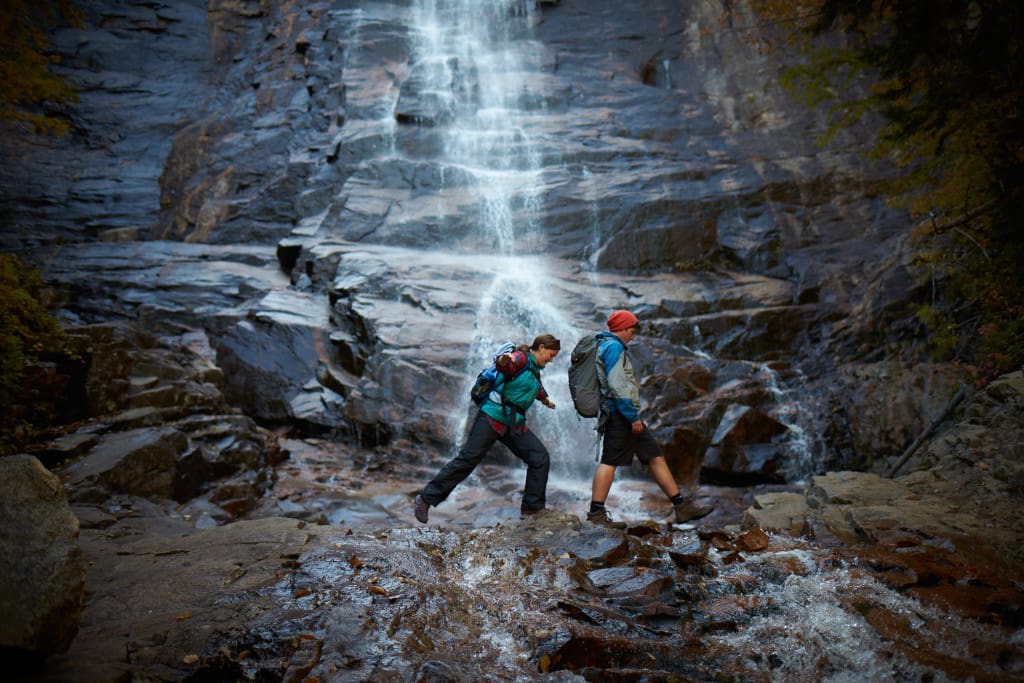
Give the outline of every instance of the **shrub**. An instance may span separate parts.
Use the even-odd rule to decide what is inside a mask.
[[[34,436],[53,419],[53,407],[64,388],[59,375],[42,371],[36,361],[47,355],[68,355],[64,334],[58,322],[49,312],[43,303],[47,290],[40,273],[13,255],[0,253],[0,454],[9,453]]]

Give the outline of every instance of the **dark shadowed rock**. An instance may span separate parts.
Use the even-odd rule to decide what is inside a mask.
[[[669,556],[676,565],[683,568],[698,567],[708,561],[709,544],[695,535],[674,538],[672,544],[668,549]]]
[[[4,615],[0,623],[0,650],[34,656],[44,656],[67,651],[78,632],[85,596],[86,559],[79,543],[79,523],[69,506],[60,480],[44,468],[36,458],[24,454],[0,458],[0,607]]]
[[[283,291],[269,294],[258,304],[250,318],[240,321],[224,335],[217,347],[218,360],[225,373],[225,392],[229,400],[257,418],[273,422],[285,422],[294,417],[289,405],[308,383],[316,384],[317,363],[331,363],[328,344],[323,334],[327,321],[326,301],[313,299],[303,292]],[[340,416],[335,415],[335,425]]]
[[[116,556],[105,551],[108,536],[114,529],[88,531],[81,541],[94,566],[89,580],[91,617],[67,653],[49,663],[49,670],[36,673],[37,680],[90,681],[112,680],[124,672],[124,651],[131,650],[132,667],[169,673],[176,678],[185,677],[192,668],[189,656],[204,652],[212,630],[232,629],[245,623],[253,614],[255,592],[276,582],[279,572],[304,550],[312,535],[294,520],[267,519],[196,531],[188,536],[180,533],[186,528],[179,523],[141,533],[145,527],[132,528],[131,522],[123,522],[116,527],[133,538]]]
[[[628,551],[628,544],[626,536],[623,532],[617,532],[591,526],[582,530],[578,539],[573,540],[568,546],[568,551],[593,567],[603,567],[618,564]]]
[[[107,435],[81,460],[70,465],[63,472],[73,501],[101,500],[114,491],[142,496],[155,496],[170,498],[174,491],[176,463],[188,444],[187,436],[175,428],[149,429],[144,428]]]
[[[672,584],[671,577],[660,572],[642,568],[618,567],[611,567],[594,570],[588,573],[588,578],[595,588],[604,594],[614,598],[643,596],[650,598],[658,597],[664,590]]]
[[[788,493],[763,495],[743,514],[742,526],[778,530],[797,535],[814,533],[815,527],[842,541],[898,546],[909,542],[912,546],[924,541],[957,548],[959,552],[985,557],[994,556],[1013,566],[1023,563],[1019,532],[1021,511],[1018,501],[1021,489],[1020,437],[1024,404],[1024,375],[1018,371],[1004,376],[981,391],[962,420],[942,427],[919,458],[915,458],[908,474],[891,479],[867,472],[841,471],[815,476],[803,495]]]
[[[892,462],[940,415],[967,377],[963,368],[940,364],[922,364],[907,366],[897,362],[851,364],[841,367],[833,381],[837,389],[832,395],[830,404],[831,414],[823,416],[825,436],[836,445],[837,468],[847,467],[854,469],[866,467],[880,472]]]
[[[703,462],[703,476],[710,481],[723,481],[736,483],[783,482],[786,458],[785,449],[774,443],[775,439],[786,432],[786,426],[760,411],[744,405],[732,404],[727,407],[712,437]]]

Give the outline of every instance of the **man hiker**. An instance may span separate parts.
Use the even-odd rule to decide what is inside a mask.
[[[627,346],[637,333],[639,322],[634,314],[626,310],[616,310],[607,319],[608,330],[597,334],[598,346],[596,363],[602,401],[599,429],[603,433],[602,456],[592,481],[592,495],[587,518],[590,522],[614,528],[626,528],[626,523],[613,521],[604,506],[618,467],[631,465],[634,456],[649,467],[656,482],[674,506],[675,523],[681,523],[703,517],[712,511],[713,506],[702,506],[690,496],[681,492],[670,471],[657,443],[640,417],[639,384],[627,352]]]
[[[483,403],[458,454],[443,467],[414,499],[414,515],[419,522],[428,523],[429,506],[437,506],[476,468],[496,441],[500,441],[528,466],[521,505],[521,514],[530,515],[544,509],[550,462],[548,450],[526,424],[526,412],[536,400],[551,409],[555,408],[540,380],[540,371],[557,356],[560,350],[560,341],[551,334],[542,334],[528,347],[524,345],[495,359],[495,365],[500,374],[499,381]]]

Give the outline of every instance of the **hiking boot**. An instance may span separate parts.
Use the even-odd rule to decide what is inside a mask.
[[[674,506],[675,523],[684,523],[693,520],[699,519],[709,514],[714,509],[713,505],[702,506],[695,500],[689,500]]]
[[[561,511],[545,507],[545,508],[526,510],[521,510],[520,515],[520,519],[525,522],[538,523],[547,523],[553,520],[561,518],[563,513]]]
[[[429,504],[418,494],[417,494],[414,500],[414,515],[417,520],[422,523],[427,523],[428,521]]]
[[[625,529],[628,525],[624,522],[617,522],[612,520],[606,508],[602,508],[595,512],[591,512],[587,514],[587,520],[591,523],[609,528],[618,529]]]

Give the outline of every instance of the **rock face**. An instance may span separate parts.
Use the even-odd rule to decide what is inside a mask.
[[[114,496],[172,499],[187,506],[202,495],[203,503],[196,513],[212,524],[235,519],[254,508],[273,480],[272,467],[286,457],[275,435],[225,405],[221,391],[224,375],[211,361],[212,351],[205,336],[193,332],[157,338],[123,322],[73,327],[67,329],[84,370],[72,373],[82,384],[71,383],[72,393],[81,397],[78,420],[54,438],[32,446],[32,454],[52,467],[61,467],[72,503],[98,505]]]
[[[793,479],[825,460],[870,462],[885,457],[903,435],[873,440],[855,430],[850,450],[835,457],[817,435],[847,428],[834,423],[837,367],[845,356],[872,350],[885,321],[916,288],[901,217],[877,200],[886,171],[863,165],[857,131],[822,150],[810,143],[824,123],[788,100],[776,85],[779,63],[760,50],[745,3],[730,3],[726,11],[657,0],[636,14],[608,2],[537,3],[508,0],[483,13],[467,7],[436,16],[432,3],[177,3],[89,3],[85,29],[59,29],[52,37],[64,74],[82,93],[68,138],[47,142],[4,136],[0,194],[10,220],[3,243],[36,259],[67,296],[65,314],[77,323],[136,318],[153,334],[180,334],[182,327],[207,338],[223,376],[224,398],[261,421],[341,436],[372,447],[409,439],[430,448],[448,448],[459,432],[469,380],[493,343],[549,331],[571,342],[601,324],[609,309],[629,305],[649,326],[639,345],[651,421],[680,481],[697,480],[705,456],[715,461],[703,476],[742,481]],[[743,406],[787,426],[766,442],[712,444],[722,416]],[[710,376],[693,411],[680,404],[679,369],[699,366]],[[542,424],[568,451],[579,450],[590,436],[566,415]],[[570,405],[560,379],[552,387],[561,406]]]
[[[21,455],[0,458],[0,604],[4,617],[0,626],[0,650],[33,656],[43,656],[67,651],[78,630],[85,599],[86,560],[79,542],[79,522],[69,507],[61,481],[32,456]]]
[[[1024,566],[1024,515],[1018,503],[1024,481],[1024,467],[1020,458],[1024,424],[1024,374],[1020,371],[998,378],[977,395],[964,418],[929,441],[925,449],[905,466],[908,473],[890,480],[867,472],[831,472],[814,477],[805,497],[791,493],[769,494],[755,498],[755,505],[745,513],[742,524],[772,530],[798,533],[815,528],[847,542],[866,542],[908,548],[945,543],[967,557],[994,557],[1012,567]]]

